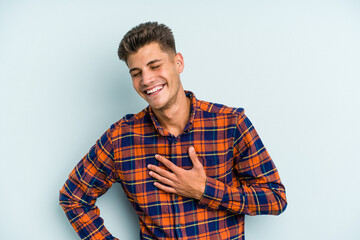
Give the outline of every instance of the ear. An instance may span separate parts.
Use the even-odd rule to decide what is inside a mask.
[[[175,56],[175,60],[174,58],[176,66],[176,67],[178,71],[178,73],[182,73],[184,68],[184,62],[183,57],[181,53],[177,53]]]

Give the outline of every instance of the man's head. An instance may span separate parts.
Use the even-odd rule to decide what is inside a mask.
[[[163,24],[159,24],[156,22],[145,22],[147,23],[142,23],[128,31],[121,41],[119,46],[118,53],[119,58],[127,63],[128,56],[133,53],[135,53],[142,47],[153,42],[157,42],[160,46],[163,51],[176,54],[176,50],[174,37],[172,32],[170,28]]]
[[[135,27],[128,32],[121,41],[118,53],[120,58],[126,62],[131,76],[134,88],[140,96],[144,98],[154,110],[166,110],[178,105],[186,99],[180,79],[180,74],[184,68],[184,62],[181,53],[176,53],[174,37],[170,29],[166,25],[151,22],[141,24]]]

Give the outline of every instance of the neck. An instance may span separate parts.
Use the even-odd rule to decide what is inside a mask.
[[[189,120],[190,114],[190,99],[186,97],[185,92],[183,91],[179,93],[177,101],[169,107],[165,109],[152,109],[157,118],[159,123],[166,131],[170,133],[176,137],[181,134]]]

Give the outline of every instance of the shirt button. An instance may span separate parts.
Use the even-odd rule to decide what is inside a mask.
[[[181,227],[182,225],[183,224],[178,224],[178,227]]]

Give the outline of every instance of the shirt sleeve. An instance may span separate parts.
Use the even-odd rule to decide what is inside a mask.
[[[286,209],[287,203],[284,186],[281,182],[278,172],[272,160],[264,146],[255,129],[249,119],[245,115],[243,111],[239,117],[235,133],[234,144],[234,169],[235,173],[238,177],[238,183],[233,185],[240,187],[229,186],[218,180],[208,177],[206,184],[205,191],[199,202],[200,205],[211,209],[228,211],[240,214],[255,215],[266,214],[277,215],[281,213]]]
[[[105,227],[103,219],[100,216],[100,212],[97,206],[95,206],[96,199],[108,190],[116,180],[113,157],[113,149],[111,140],[109,136],[109,129],[96,143],[71,172],[68,179],[60,191],[60,204],[71,224],[81,239],[93,240],[98,239],[118,239],[111,235]]]

